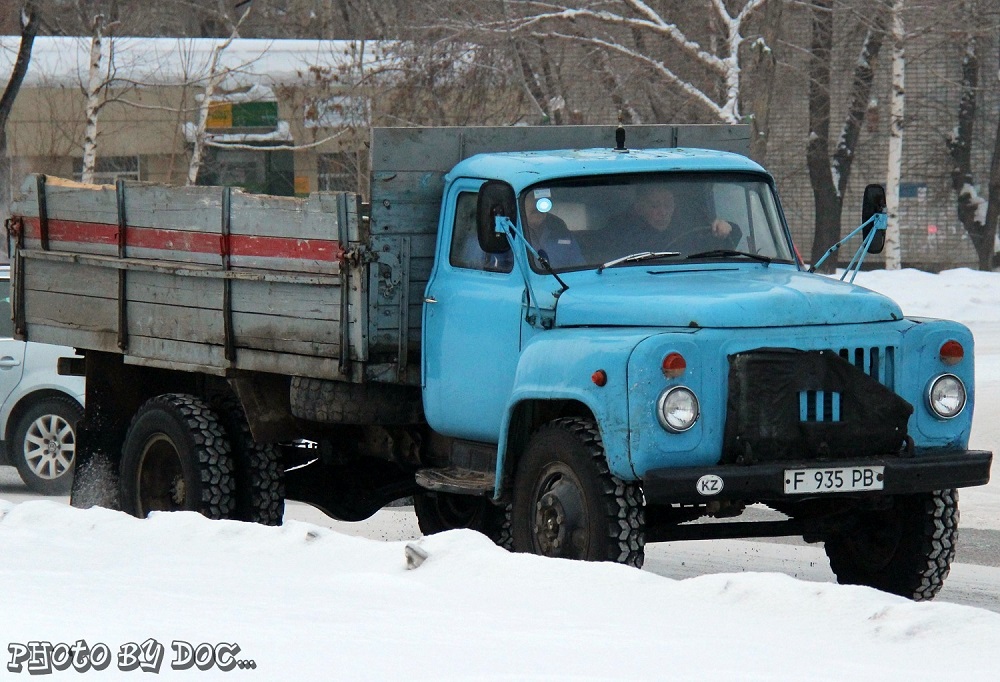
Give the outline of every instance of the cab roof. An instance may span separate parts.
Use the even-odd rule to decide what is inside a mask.
[[[518,192],[531,185],[553,179],[597,175],[682,171],[743,172],[766,173],[764,168],[745,156],[729,152],[691,148],[634,149],[619,151],[607,148],[591,149],[512,152],[478,154],[458,163],[446,176],[448,181],[463,177],[505,180]]]

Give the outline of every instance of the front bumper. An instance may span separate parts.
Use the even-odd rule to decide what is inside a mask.
[[[993,453],[988,451],[957,451],[944,454],[874,459],[870,458],[832,461],[802,460],[775,462],[765,464],[700,467],[663,468],[649,471],[641,484],[647,504],[704,503],[716,500],[740,500],[753,501],[806,499],[809,495],[789,494],[784,493],[785,470],[802,469],[884,466],[884,489],[876,491],[824,492],[810,497],[893,495],[983,485],[989,481]],[[700,483],[713,477],[719,479],[715,484],[707,487]]]

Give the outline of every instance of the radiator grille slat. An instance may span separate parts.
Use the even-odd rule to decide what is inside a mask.
[[[867,347],[842,348],[837,351],[838,355],[890,390],[894,390],[895,348],[891,346],[878,347]],[[800,422],[840,422],[842,410],[841,394],[837,392],[817,391],[801,391],[799,395]]]

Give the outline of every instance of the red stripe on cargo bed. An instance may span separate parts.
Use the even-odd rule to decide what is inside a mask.
[[[264,257],[327,261],[341,261],[344,251],[339,242],[331,240],[307,239],[245,235],[229,235],[229,256]],[[126,242],[128,247],[216,254],[224,254],[224,240],[220,234],[152,228],[139,228],[129,226],[126,231]],[[118,244],[118,225],[49,219],[48,224],[48,236],[51,243],[56,241],[113,245]],[[24,217],[25,237],[36,239],[41,238],[38,218]]]

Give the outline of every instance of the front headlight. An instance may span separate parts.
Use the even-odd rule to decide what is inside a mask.
[[[950,419],[961,413],[965,406],[967,399],[967,395],[965,387],[961,380],[956,376],[951,374],[946,374],[939,377],[932,382],[927,397],[929,406],[933,413],[944,419]]]
[[[659,398],[657,404],[657,414],[659,422],[664,429],[676,433],[684,432],[692,427],[696,422],[700,413],[699,403],[697,398],[691,390],[683,386],[678,386],[665,390]]]

